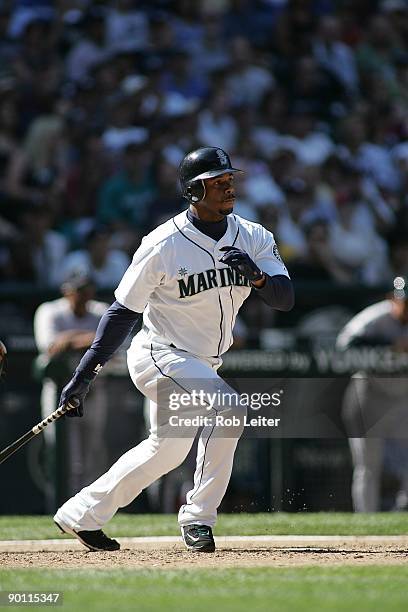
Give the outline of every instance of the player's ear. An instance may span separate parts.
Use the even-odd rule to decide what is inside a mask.
[[[206,193],[206,189],[204,180],[200,180],[192,182],[187,188],[186,191],[186,196],[189,201],[194,204],[202,201],[205,197]]]
[[[185,195],[188,200],[188,201],[193,202],[194,200],[194,199],[191,186],[188,186],[186,190]]]

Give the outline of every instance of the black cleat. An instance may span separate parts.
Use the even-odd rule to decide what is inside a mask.
[[[181,531],[183,540],[187,548],[192,551],[211,553],[215,551],[215,544],[211,527],[204,525],[192,524],[190,525],[182,526]]]
[[[92,551],[115,551],[120,549],[120,544],[114,539],[109,538],[102,530],[82,531],[76,532],[64,524],[61,524],[54,521],[58,528],[63,532],[74,536],[85,546]]]

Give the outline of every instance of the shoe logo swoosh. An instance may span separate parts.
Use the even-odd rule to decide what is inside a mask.
[[[199,536],[197,537],[191,536],[193,535],[188,535],[189,540],[190,539],[194,542],[195,542],[199,541],[200,537]]]

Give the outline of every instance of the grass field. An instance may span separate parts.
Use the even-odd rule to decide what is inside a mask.
[[[120,611],[125,610],[165,612],[175,610],[223,612],[264,611],[291,612],[341,611],[406,612],[408,608],[408,554],[407,564],[359,566],[347,565],[327,566],[226,568],[208,569],[145,569],[137,570],[104,568],[100,569],[0,569],[0,590],[35,591],[62,591],[64,595],[63,612],[77,610]],[[403,513],[366,515],[338,514],[286,514],[266,514],[221,515],[216,531],[216,535],[285,535],[395,535],[408,533],[408,515]],[[163,535],[178,535],[176,516],[118,514],[109,526],[108,533],[114,536]],[[32,538],[54,538],[58,537],[50,517],[0,517],[0,540]]]
[[[359,611],[406,612],[408,604],[407,591],[408,567],[328,568],[305,567],[301,568],[269,568],[181,571],[85,571],[53,571],[48,574],[38,570],[0,571],[1,590],[63,591],[64,600],[63,611],[85,610],[112,611],[132,610],[139,611],[164,611],[211,612],[300,611]]]

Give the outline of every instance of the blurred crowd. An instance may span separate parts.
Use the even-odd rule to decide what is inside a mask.
[[[203,145],[220,146],[229,152],[235,166],[246,171],[238,180],[236,213],[263,224],[273,232],[293,278],[373,285],[387,284],[395,275],[408,275],[408,0],[111,0],[97,3],[85,0],[0,0],[0,281],[57,288],[69,273],[85,268],[101,287],[116,287],[143,235],[159,223],[185,208],[177,182],[177,166],[186,152]]]

